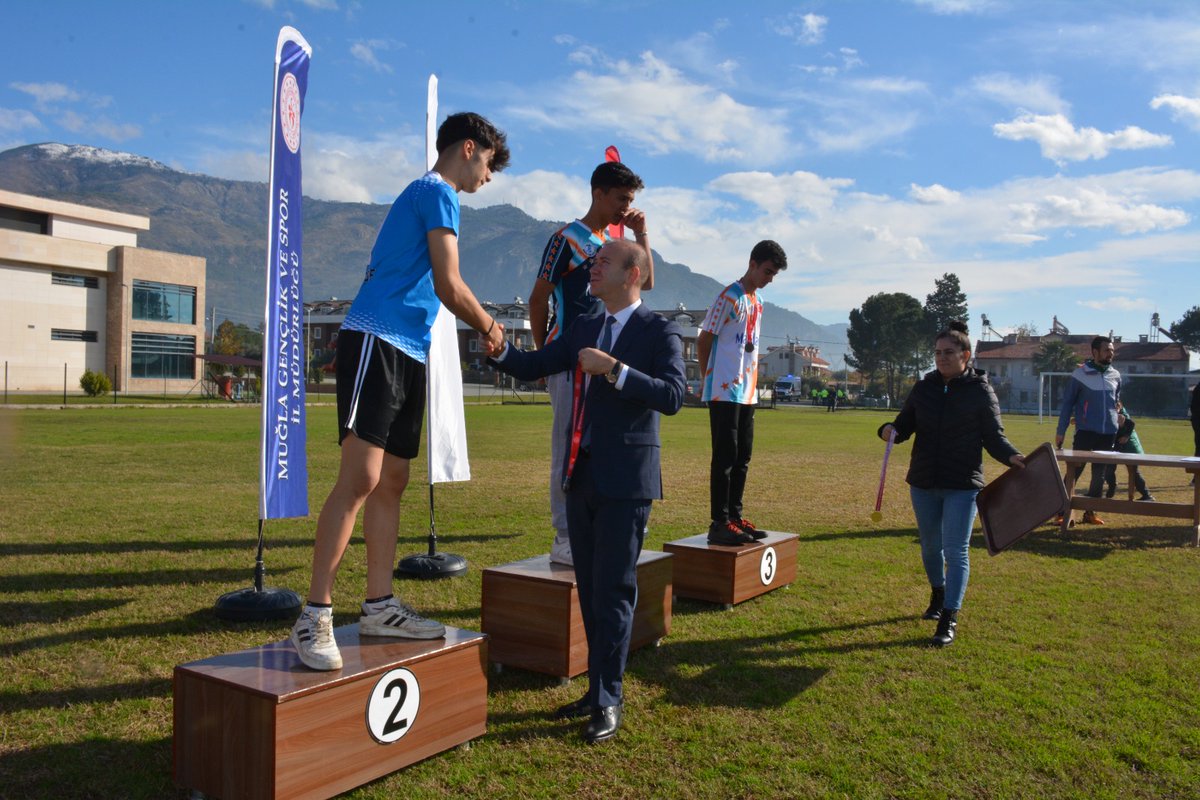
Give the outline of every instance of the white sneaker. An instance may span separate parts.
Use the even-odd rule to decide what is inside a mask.
[[[422,617],[410,607],[392,598],[387,605],[377,612],[371,613],[364,602],[363,613],[359,621],[359,631],[361,635],[397,637],[415,639],[432,639],[445,637],[445,626],[438,622]]]
[[[573,567],[573,558],[569,538],[556,535],[552,543],[549,560],[552,563]]]
[[[343,662],[333,634],[332,617],[332,609],[315,609],[306,606],[294,625],[290,634],[290,640],[303,664],[314,670],[335,670],[342,668]]]

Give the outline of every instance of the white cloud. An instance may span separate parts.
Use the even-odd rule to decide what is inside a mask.
[[[1171,111],[1171,115],[1174,120],[1183,122],[1195,130],[1200,130],[1200,97],[1191,97],[1175,94],[1167,94],[1154,97],[1150,104],[1151,108],[1157,110],[1165,107]]]
[[[0,131],[18,131],[26,129],[35,129],[44,127],[37,116],[25,109],[16,109],[0,108]]]
[[[338,3],[334,0],[299,0],[302,4],[311,8],[319,10],[338,10]]]
[[[909,0],[915,5],[928,10],[936,14],[945,15],[972,14],[986,12],[1000,5],[994,0]]]
[[[767,214],[816,213],[831,210],[840,190],[853,186],[853,180],[837,178],[831,179],[822,178],[810,172],[798,171],[792,173],[776,175],[764,172],[746,172],[725,174],[709,182],[706,188],[712,191],[730,194],[752,203]]]
[[[774,20],[770,23],[777,34],[794,40],[803,45],[815,45],[823,41],[828,18],[816,14],[794,11],[781,18]]]
[[[1077,128],[1062,114],[1041,115],[1026,113],[1007,123],[998,123],[992,127],[997,137],[1014,141],[1030,140],[1038,143],[1044,157],[1058,162],[1105,158],[1112,150],[1130,150],[1169,146],[1174,142],[1170,136],[1154,134],[1136,126],[1130,126],[1112,133],[1106,133],[1090,127]]]
[[[971,82],[970,87],[978,95],[1008,107],[1036,113],[1059,114],[1069,111],[1069,105],[1059,95],[1056,83],[1053,78],[1043,77],[1022,80],[1006,73],[994,73],[975,77]]]
[[[708,85],[693,81],[648,51],[636,62],[605,63],[599,71],[578,70],[564,83],[545,86],[546,96],[530,97],[523,105],[510,107],[504,112],[544,127],[560,129],[598,128],[637,144],[652,154],[687,152],[708,161],[774,163],[792,152],[782,110],[749,106]]]
[[[1081,188],[1071,196],[1051,194],[1032,202],[1012,206],[1014,220],[1021,229],[1031,231],[1070,227],[1097,228],[1112,228],[1123,234],[1143,233],[1155,230],[1165,230],[1186,225],[1189,221],[1188,215],[1181,210],[1132,201],[1128,198],[1112,196],[1106,191]]]
[[[1077,305],[1099,311],[1118,311],[1122,312],[1139,311],[1154,311],[1158,305],[1154,300],[1143,297],[1128,297],[1120,295],[1116,295],[1103,299],[1077,301]]]
[[[83,95],[61,83],[32,83],[12,82],[9,87],[33,97],[36,109],[43,111],[56,104],[77,102],[85,99]]]
[[[536,170],[523,174],[511,174],[507,171],[495,175],[490,183],[474,195],[460,195],[461,203],[475,207],[483,207],[500,204],[514,205],[536,219],[563,222],[582,216],[588,209],[591,199],[590,183],[587,179],[544,170]]]
[[[55,122],[62,127],[74,133],[86,135],[93,134],[114,141],[121,142],[140,137],[142,133],[141,127],[135,124],[116,122],[106,117],[93,117],[82,115],[72,110],[65,110],[55,115]]]
[[[377,40],[366,42],[360,41],[354,43],[350,49],[351,55],[358,61],[366,65],[377,72],[384,73],[393,73],[393,68],[389,65],[381,62],[375,52],[378,49],[387,49],[386,43]]]
[[[912,183],[910,187],[910,195],[915,201],[925,204],[945,204],[956,203],[961,200],[961,194],[936,183],[929,186],[922,186]]]
[[[304,133],[304,194],[318,199],[347,202],[391,203],[407,184],[424,172],[425,157],[423,135],[383,135],[367,140],[305,128]],[[266,155],[262,151],[238,149],[205,153],[200,156],[200,167],[205,173],[234,180],[266,181],[268,170]]]

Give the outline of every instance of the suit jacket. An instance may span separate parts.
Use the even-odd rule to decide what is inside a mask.
[[[682,332],[676,323],[651,312],[643,303],[635,310],[611,348],[611,354],[630,368],[620,391],[603,376],[592,376],[585,400],[585,424],[590,425],[590,448],[596,492],[604,496],[623,499],[661,499],[662,493],[659,428],[659,413],[674,414],[681,408],[686,382],[682,351]],[[606,317],[603,312],[577,318],[560,337],[539,351],[521,351],[511,347],[502,362],[494,362],[498,368],[525,381],[564,371],[574,372],[580,349],[596,346]]]

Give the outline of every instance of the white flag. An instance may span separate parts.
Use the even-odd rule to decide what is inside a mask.
[[[430,483],[471,480],[468,458],[460,361],[456,327],[453,314],[443,306],[439,306],[439,311],[431,331],[431,345],[427,361],[428,461]],[[428,86],[426,140],[427,169],[431,169],[436,161],[437,77],[431,74]]]

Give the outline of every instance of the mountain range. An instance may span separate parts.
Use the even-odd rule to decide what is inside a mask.
[[[206,258],[207,268],[207,303],[219,321],[227,314],[240,323],[261,317],[264,293],[267,184],[227,180],[173,169],[146,157],[88,146],[47,143],[24,146],[0,152],[0,189],[150,217],[150,230],[139,233],[139,246]],[[529,295],[546,240],[563,222],[537,220],[508,204],[479,209],[461,207],[460,261],[463,277],[480,299],[506,303]],[[387,212],[389,205],[325,201],[304,197],[304,278],[306,301],[354,297],[377,232]],[[819,325],[793,311],[766,302],[763,319],[763,335],[768,346],[781,344],[787,339],[819,346],[822,356],[836,366],[846,348],[846,324]],[[723,285],[680,264],[666,262],[656,251],[656,288],[644,298],[653,309],[706,309]]]

